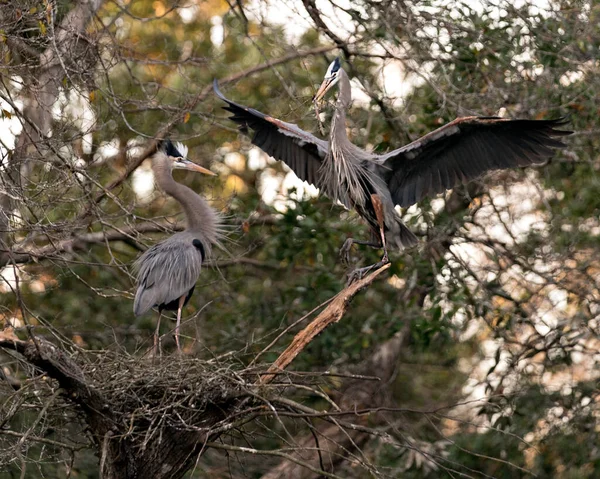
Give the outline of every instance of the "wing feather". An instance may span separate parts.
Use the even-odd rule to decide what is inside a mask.
[[[136,316],[143,314],[155,305],[165,304],[178,299],[189,291],[195,285],[200,273],[203,259],[201,251],[192,244],[191,238],[175,235],[170,238],[153,246],[141,255],[134,265],[135,270],[137,270],[138,288],[134,302],[134,312]]]
[[[215,80],[213,87],[216,95],[228,105],[224,109],[232,113],[231,120],[238,123],[240,131],[247,133],[253,129],[254,134],[251,140],[253,144],[257,146],[274,158],[285,162],[295,173],[301,179],[318,187],[320,186],[318,172],[320,166],[328,151],[328,142],[318,138],[294,124],[284,122],[264,114],[255,109],[238,104],[228,99],[221,93]]]
[[[377,161],[381,166],[381,175],[385,178],[395,203],[405,207],[420,201],[424,196],[433,195],[476,178],[491,170],[520,167],[543,163],[553,155],[553,150],[567,146],[559,139],[573,132],[558,129],[567,122],[563,119],[547,120],[510,120],[493,117],[465,117],[456,120],[399,149],[378,157]]]

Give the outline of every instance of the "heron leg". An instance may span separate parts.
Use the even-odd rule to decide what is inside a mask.
[[[360,280],[370,272],[376,270],[389,263],[389,259],[387,259],[384,254],[384,258],[380,261],[371,265],[362,268],[358,268],[354,270],[348,274],[348,278],[346,286],[349,286],[356,281]]]
[[[160,338],[160,333],[159,333],[161,317],[163,312],[159,310],[159,314],[156,328],[154,336],[154,345],[153,350],[154,356],[161,353],[160,344],[161,339]]]
[[[380,197],[376,194],[371,194],[371,201],[374,208],[375,213],[379,227],[379,231],[384,252],[384,254],[380,262],[386,265],[389,261],[385,235],[385,227],[384,217],[383,204]]]
[[[379,234],[381,242],[377,247],[382,247],[384,251],[384,255],[380,261],[376,263],[366,267],[356,269],[349,274],[348,277],[347,285],[351,284],[355,281],[363,278],[366,274],[383,266],[389,262],[389,259],[385,234],[385,227],[383,205],[380,197],[376,194],[371,194],[371,200],[375,213],[379,230]],[[348,241],[346,241],[345,246]]]
[[[383,246],[384,254],[382,258],[379,262],[373,264],[365,267],[356,269],[348,274],[347,286],[358,280],[362,279],[366,274],[381,267],[390,262],[388,254],[383,225],[380,225],[380,234],[382,245],[376,245],[372,243],[363,242],[359,244],[367,244],[378,248]],[[345,246],[348,241],[348,239],[344,245]],[[352,244],[350,242],[350,247]]]
[[[357,240],[353,238],[347,238],[344,243],[339,252],[340,260],[347,266],[350,262],[350,252],[353,244],[356,244],[368,246],[378,249],[383,245],[370,241],[361,240]]]
[[[182,309],[184,305],[186,297],[186,295],[184,295],[179,299],[179,303],[178,307],[176,324],[175,331],[175,339],[177,347],[178,352],[181,352],[181,348],[179,338],[179,332],[181,319],[181,315]]]
[[[387,264],[389,261],[387,246],[385,238],[385,234],[383,226],[381,224],[380,228],[380,232],[384,254],[381,260],[382,264]]]

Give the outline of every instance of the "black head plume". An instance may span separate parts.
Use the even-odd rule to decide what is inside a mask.
[[[162,140],[158,143],[158,149],[162,150],[166,155],[175,158],[180,158],[185,156],[178,149],[176,145],[172,143],[170,139],[166,139]]]
[[[336,57],[331,63],[329,66],[327,71],[325,77],[330,77],[334,75],[338,72],[341,67],[341,62],[339,58],[340,57]]]

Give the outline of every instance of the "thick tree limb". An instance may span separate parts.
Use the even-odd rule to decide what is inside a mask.
[[[248,399],[254,396],[252,392],[242,392],[231,397],[219,395],[220,399],[213,404],[209,399],[205,408],[193,416],[193,421],[184,428],[170,426],[168,422],[159,426],[160,434],[152,424],[155,420],[161,422],[166,419],[162,416],[169,413],[162,408],[148,426],[144,423],[149,420],[138,417],[139,401],[135,402],[136,411],[125,410],[118,412],[105,397],[109,391],[100,392],[85,375],[80,366],[62,350],[45,340],[35,337],[26,341],[19,339],[10,329],[0,331],[0,348],[9,349],[20,353],[28,363],[38,368],[57,381],[66,398],[77,405],[86,419],[99,452],[102,478],[119,479],[163,478],[176,479],[182,477],[194,463],[208,441],[217,437],[224,431],[223,426],[235,416],[239,420],[240,410],[247,410]],[[381,273],[389,268],[388,264],[338,293],[326,309],[304,330],[296,336],[290,346],[269,369],[259,384],[264,386],[278,373],[285,369],[306,346],[313,339],[329,325],[340,320],[357,293],[372,283]],[[143,431],[155,431],[141,442],[139,434],[133,436],[129,431],[135,426]],[[308,466],[308,470],[318,474],[321,470],[320,463]],[[298,457],[290,457],[291,464],[307,465]]]
[[[350,372],[360,375],[378,376],[381,381],[367,381],[351,378],[343,381],[339,394],[332,398],[343,411],[355,411],[359,422],[368,419],[360,414],[365,411],[384,411],[388,396],[388,386],[395,374],[398,361],[410,329],[410,323],[406,323],[404,327],[390,339],[375,349],[371,356],[355,367],[350,367]],[[341,463],[348,460],[348,456],[366,444],[373,436],[359,429],[354,430],[326,422],[317,426],[316,431],[319,441],[319,447],[316,451],[314,434],[307,434],[298,441],[297,460],[317,468],[322,462],[329,471],[337,471]],[[318,479],[318,474],[314,474],[310,469],[298,466],[297,462],[285,460],[263,475],[261,479],[276,479],[282,477],[289,479]],[[470,201],[463,191],[459,189],[453,191],[447,201],[446,208],[450,215],[468,209]],[[446,252],[451,244],[450,239],[445,239],[441,244],[437,241],[427,244],[426,253],[438,257]],[[427,291],[427,284],[406,290],[415,304],[422,304]],[[475,184],[471,184],[466,187],[470,198],[481,194],[481,188]],[[386,416],[370,414],[369,420],[384,422]]]
[[[303,4],[307,12],[315,24],[317,30],[321,31],[335,43],[337,48],[341,49],[348,61],[351,57],[355,53],[351,52],[348,46],[348,42],[343,40],[332,31],[327,25],[321,16],[321,14],[314,0],[303,0]],[[348,63],[350,74],[358,78],[366,92],[370,97],[379,107],[387,123],[393,131],[397,134],[399,133],[399,125],[394,119],[394,114],[380,96],[378,95],[361,80],[356,71],[352,63]],[[390,58],[389,54],[386,58]]]
[[[69,393],[69,398],[83,409],[93,429],[101,434],[109,431],[113,425],[113,420],[110,413],[110,406],[99,393],[87,383],[81,368],[61,350],[51,343],[41,339],[22,341],[9,329],[0,331],[0,348],[14,350],[23,356],[29,363],[43,371],[58,382],[59,386]]]
[[[323,31],[336,45],[336,47],[341,49],[348,58],[350,55],[347,42],[344,41],[331,30],[326,24],[321,17],[321,13],[316,5],[316,2],[313,0],[303,0],[303,4],[307,12],[315,24],[318,30]]]
[[[351,301],[359,291],[370,285],[381,273],[388,269],[391,265],[389,263],[374,271],[367,276],[342,290],[325,309],[309,325],[296,335],[292,342],[270,367],[265,375],[261,379],[260,384],[266,384],[271,382],[275,375],[285,369],[302,351],[311,341],[327,327],[341,319]]]
[[[112,230],[92,232],[75,235],[66,239],[60,240],[41,246],[35,243],[39,238],[29,238],[26,245],[17,244],[8,249],[3,248],[0,243],[0,268],[8,264],[21,264],[41,261],[45,259],[60,258],[66,253],[77,251],[86,251],[92,244],[104,244],[108,242],[128,241],[136,241],[139,234],[145,234],[180,231],[184,229],[183,224],[169,221],[160,221],[152,222],[148,221],[131,226],[118,227],[114,226]],[[219,261],[212,264],[217,267],[225,267],[237,264],[247,264],[262,268],[281,269],[282,267],[274,263],[268,263],[242,257],[237,259]],[[279,219],[272,214],[249,219],[248,224],[267,225],[277,224]],[[298,269],[312,270],[311,268],[298,266]],[[45,239],[45,235],[39,235]]]
[[[47,341],[40,338],[25,341],[17,338],[10,328],[0,332],[0,348],[16,351],[24,357],[27,362],[45,372],[48,376],[57,381],[66,398],[76,404],[83,413],[102,458],[102,479],[176,479],[182,477],[193,464],[197,455],[208,437],[208,432],[182,431],[172,427],[163,427],[160,434],[149,440],[140,449],[140,444],[127,437],[123,428],[123,417],[117,417],[113,412],[113,407],[96,388],[92,386],[77,363],[70,358],[66,353]],[[211,408],[203,413],[203,430],[209,431],[211,426],[224,419],[228,407],[233,405],[225,402],[219,407]],[[136,417],[133,411],[131,421]]]

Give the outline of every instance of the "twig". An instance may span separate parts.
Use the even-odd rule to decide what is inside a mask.
[[[37,426],[41,420],[45,418],[46,413],[49,407],[55,400],[57,398],[61,391],[60,389],[56,389],[50,398],[46,402],[37,417],[29,428],[22,436],[18,441],[17,448],[21,448],[29,436]]]
[[[110,440],[112,436],[112,431],[108,430],[105,435],[102,442],[102,446],[100,464],[100,477],[104,477],[104,472],[106,461],[108,454],[108,445]]]
[[[256,364],[259,358],[273,347],[279,340],[279,339],[289,331],[302,322],[316,311],[327,304],[331,302],[335,297],[334,297],[327,300],[314,308],[308,313],[303,316],[299,319],[295,321],[278,334],[276,338],[270,343],[259,353],[255,357],[249,364],[250,367]]]
[[[211,447],[217,449],[223,449],[229,451],[248,453],[255,455],[265,455],[282,457],[299,465],[319,475],[319,477],[326,477],[334,479],[341,479],[341,476],[329,473],[323,470],[320,470],[314,467],[310,464],[282,451],[274,450],[261,450],[247,447],[235,446],[219,443],[211,442],[207,442],[205,447]]]
[[[177,231],[182,229],[182,225],[176,225],[153,223],[148,222],[130,227],[119,228],[114,231],[102,231],[86,233],[56,242],[42,246],[31,246],[21,249],[8,250],[0,248],[0,267],[4,266],[9,263],[25,263],[54,257],[63,253],[79,250],[85,250],[91,244],[96,244],[108,242],[133,240],[139,234],[168,231],[173,230]]]
[[[212,83],[202,89],[192,100],[182,107],[181,112],[173,117],[157,134],[155,140],[150,142],[139,156],[132,162],[128,166],[124,173],[108,185],[103,191],[99,192],[95,199],[95,203],[99,203],[106,195],[107,193],[115,188],[125,181],[141,163],[156,151],[157,141],[165,137],[175,124],[182,122],[183,118],[187,112],[191,111],[201,102],[207,98],[212,91]],[[301,58],[326,52],[336,48],[332,46],[326,46],[305,51],[292,53],[279,58],[228,76],[220,81],[221,85],[233,82],[250,75],[270,68],[276,65],[288,62],[294,59]]]
[[[32,435],[28,433],[23,434],[18,432],[4,429],[0,429],[0,435],[6,435],[21,438],[25,438],[32,441],[54,446],[67,449],[74,451],[82,448],[86,446],[79,446],[71,445],[66,443],[53,440]]]
[[[339,321],[347,309],[350,302],[358,292],[368,286],[383,272],[389,268],[392,264],[388,263],[370,274],[364,278],[354,283],[347,287],[339,293],[335,297],[328,307],[315,318],[307,327],[297,334],[292,342],[288,347],[269,368],[267,372],[260,380],[258,384],[267,384],[274,378],[277,373],[285,369],[311,341],[327,327],[331,324]]]

